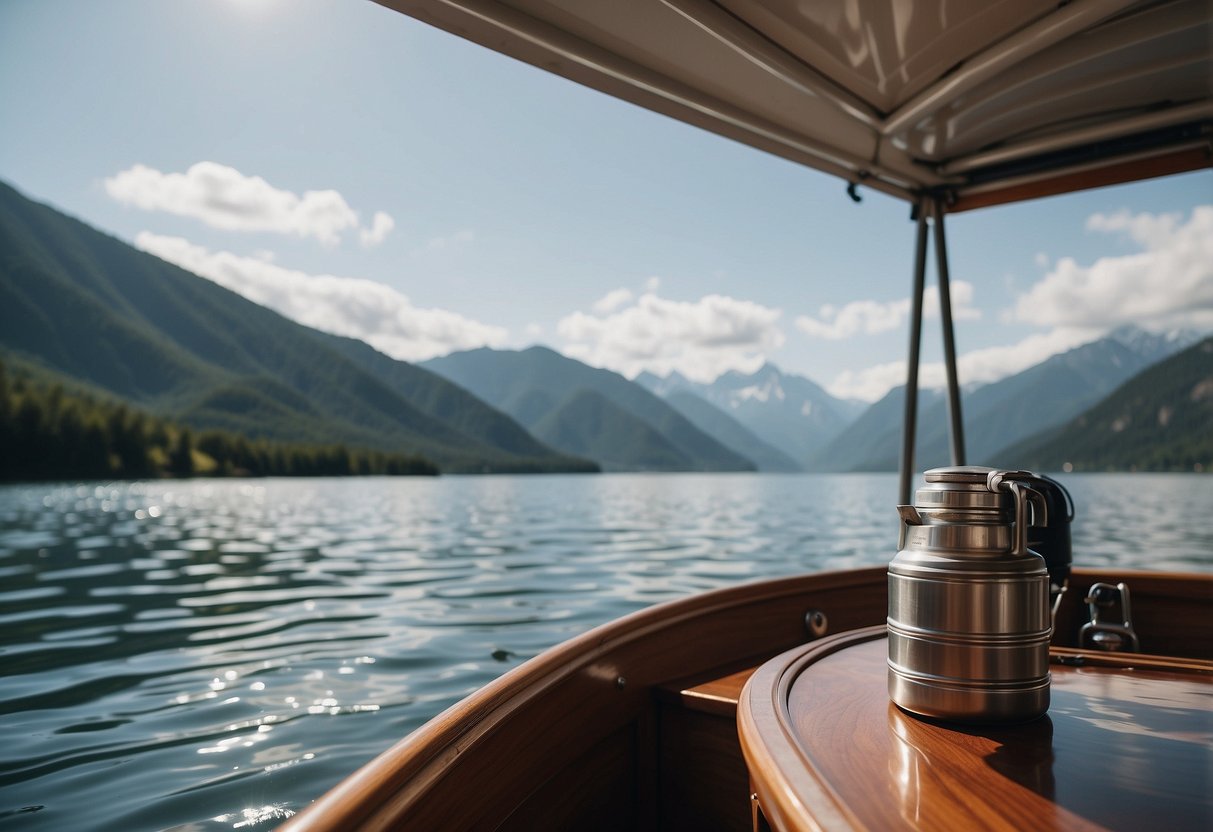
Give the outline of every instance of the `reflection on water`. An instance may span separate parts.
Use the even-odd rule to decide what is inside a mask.
[[[269,828],[443,708],[544,648],[636,608],[686,594],[768,576],[888,562],[896,538],[895,477],[886,475],[619,475],[589,476],[159,482],[0,489],[0,810],[0,825],[31,829]],[[1067,479],[1080,512],[1075,531],[1076,562],[1213,570],[1213,531],[1186,520],[1213,508],[1213,478],[1097,476]]]

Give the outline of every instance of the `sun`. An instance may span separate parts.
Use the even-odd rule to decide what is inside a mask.
[[[244,13],[253,14],[263,14],[268,12],[281,5],[281,0],[220,0],[224,5],[235,8]]]

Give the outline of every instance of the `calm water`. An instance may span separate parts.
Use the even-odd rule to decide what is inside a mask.
[[[268,829],[298,810],[348,773],[448,705],[540,650],[636,608],[699,591],[769,576],[888,562],[896,539],[894,475],[614,475],[586,476],[156,482],[0,488],[0,827],[19,829]],[[1213,571],[1213,476],[1087,475],[1067,479],[1080,513],[1074,531],[1076,563]]]

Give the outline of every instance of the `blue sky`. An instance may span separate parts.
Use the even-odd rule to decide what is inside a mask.
[[[4,0],[0,13],[0,179],[128,242],[197,271],[308,324],[363,338],[408,361],[484,344],[513,348],[539,342],[625,374],[676,369],[702,379],[769,360],[843,395],[874,399],[902,377],[913,232],[905,204],[872,192],[857,206],[831,178],[658,116],[487,51],[371,3],[300,0],[77,0]],[[1131,320],[1157,328],[1213,327],[1213,174],[1206,172],[957,215],[948,224],[963,382],[992,380]],[[924,346],[928,382],[938,380],[938,331],[929,321]]]

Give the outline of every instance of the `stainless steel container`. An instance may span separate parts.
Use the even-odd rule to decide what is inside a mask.
[[[903,523],[899,551],[889,566],[888,681],[890,698],[904,710],[930,717],[968,722],[1023,722],[1046,713],[1049,703],[1048,646],[1052,630],[1049,603],[1049,578],[1043,558],[1027,548],[1027,527],[1047,523],[1045,499],[1028,485],[1034,474],[968,466],[934,469],[926,473],[926,486],[917,491],[914,506],[898,506]]]

